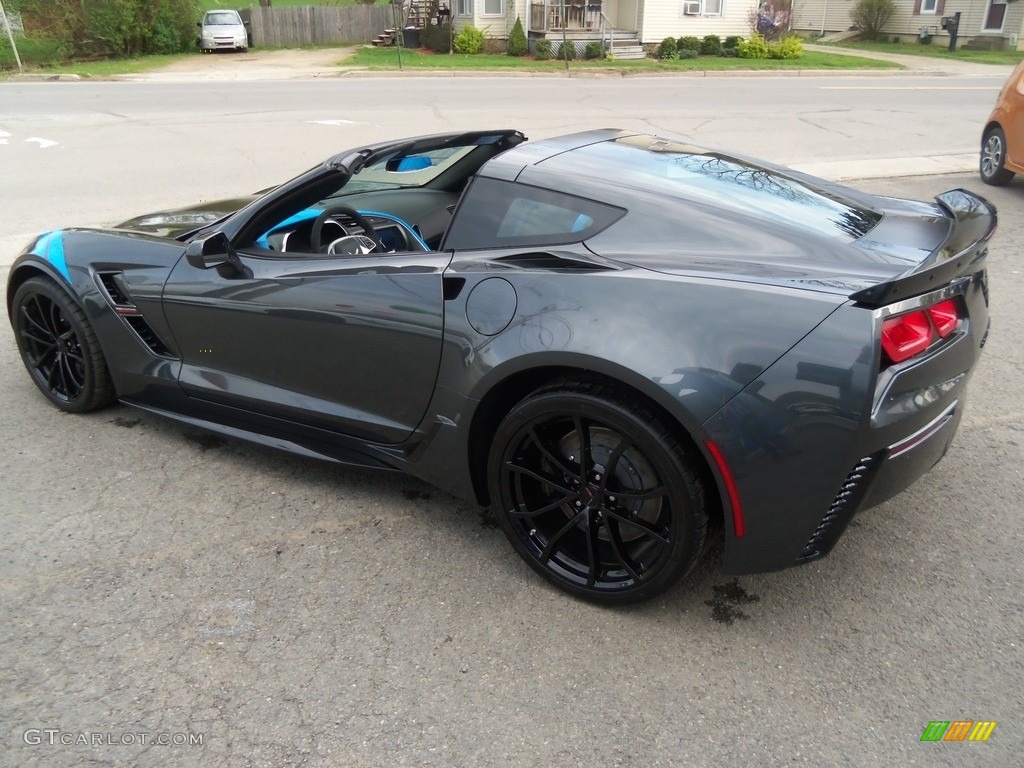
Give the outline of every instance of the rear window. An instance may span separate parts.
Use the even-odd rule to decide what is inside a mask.
[[[825,235],[850,241],[863,237],[882,219],[881,214],[831,190],[824,189],[750,162],[690,145],[646,135],[593,144],[559,155],[544,163],[572,173],[593,176],[596,168],[604,176],[624,186],[664,192],[668,196],[679,196],[741,211],[746,215],[777,221]]]

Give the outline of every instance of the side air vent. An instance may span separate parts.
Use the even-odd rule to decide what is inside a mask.
[[[108,299],[113,306],[114,310],[127,324],[135,334],[153,353],[164,357],[175,358],[174,354],[170,349],[160,338],[146,320],[132,299],[123,279],[123,272],[104,272],[97,275],[100,284]]]
[[[575,254],[557,254],[549,252],[530,252],[521,254],[515,254],[501,257],[494,260],[503,264],[534,270],[576,272],[585,271],[609,271],[614,269],[612,266],[588,260]]]
[[[142,316],[138,315],[124,316],[126,321],[139,337],[155,354],[166,357],[175,357],[171,351],[157,335]]]
[[[129,297],[126,290],[122,284],[120,272],[107,272],[98,274],[99,280],[108,297],[116,307],[130,307],[134,308],[134,304]]]
[[[840,488],[835,498],[797,559],[798,563],[821,558],[830,551],[855,513],[864,495],[871,475],[878,461],[877,456],[869,456],[861,459],[850,472]]]

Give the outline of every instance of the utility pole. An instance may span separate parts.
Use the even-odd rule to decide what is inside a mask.
[[[18,67],[19,73],[23,72],[23,67],[14,39],[10,24],[7,18],[6,13],[3,7],[2,0],[0,0],[0,16],[3,20],[4,27],[6,31]]]

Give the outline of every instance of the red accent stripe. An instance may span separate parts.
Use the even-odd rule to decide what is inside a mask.
[[[127,307],[115,306],[115,312],[120,315],[130,316],[141,315],[141,312],[137,308],[131,307]]]
[[[720,449],[712,440],[706,440],[705,445],[715,462],[724,481],[732,510],[735,537],[741,537],[745,536],[745,524],[738,489],[732,474]]]

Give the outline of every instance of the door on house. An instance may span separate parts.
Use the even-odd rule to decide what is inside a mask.
[[[637,15],[638,9],[638,0],[605,0],[605,14],[617,30],[634,32],[639,31]]]
[[[1003,28],[1007,0],[989,0],[988,7],[986,13],[983,31],[990,31],[1001,32]]]

